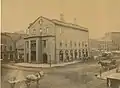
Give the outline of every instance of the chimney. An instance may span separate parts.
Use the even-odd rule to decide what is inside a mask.
[[[64,16],[61,12],[60,17],[60,21],[64,21]]]
[[[76,18],[74,18],[74,24],[76,24]]]

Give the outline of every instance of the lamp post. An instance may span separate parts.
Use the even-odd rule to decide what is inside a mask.
[[[52,64],[51,63],[51,55],[49,55],[50,61],[50,68]]]

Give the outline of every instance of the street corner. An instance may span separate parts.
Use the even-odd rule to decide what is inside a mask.
[[[112,70],[107,71],[100,74],[100,73],[94,75],[99,79],[104,80],[108,79],[106,78],[112,74],[116,73],[116,69],[112,69]]]

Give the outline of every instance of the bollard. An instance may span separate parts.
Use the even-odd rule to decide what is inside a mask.
[[[100,67],[100,79],[102,75],[102,69]]]

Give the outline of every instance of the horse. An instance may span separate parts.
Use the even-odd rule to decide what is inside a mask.
[[[27,75],[26,78],[25,82],[28,88],[30,87],[31,82],[36,82],[38,86],[39,84],[39,80],[44,76],[44,72],[43,71],[39,71],[41,72],[37,72],[36,74]]]
[[[110,64],[115,65],[116,65],[116,60],[112,60]]]
[[[99,61],[98,64],[101,64],[102,67],[106,67],[110,65],[108,63]]]

